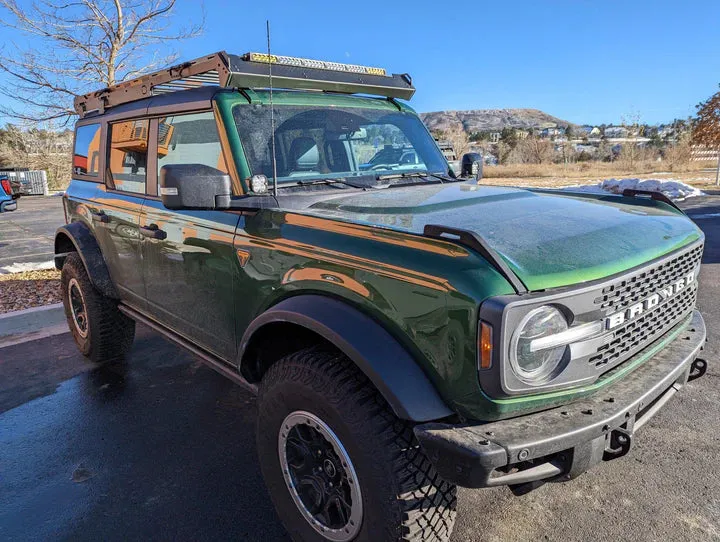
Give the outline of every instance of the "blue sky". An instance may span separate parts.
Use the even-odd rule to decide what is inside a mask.
[[[180,45],[183,60],[221,49],[236,53],[265,49],[265,20],[270,18],[274,53],[386,67],[391,72],[409,72],[418,90],[411,103],[418,111],[520,107],[535,108],[576,123],[618,123],[624,115],[639,114],[643,122],[658,123],[693,114],[695,105],[716,91],[720,82],[720,0],[574,0],[434,1],[418,0],[411,2],[364,0],[323,2],[313,0],[248,2],[237,0],[205,0],[207,19],[205,35]],[[198,13],[196,0],[180,0],[177,15],[179,21]]]

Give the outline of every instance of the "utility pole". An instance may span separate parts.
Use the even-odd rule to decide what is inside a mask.
[[[718,150],[718,162],[716,174],[716,185],[720,186],[720,147]]]

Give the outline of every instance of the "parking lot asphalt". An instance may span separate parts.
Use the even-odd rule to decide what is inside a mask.
[[[68,333],[0,349],[0,540],[245,540],[282,541],[288,539],[274,513],[262,481],[255,452],[255,398],[148,329],[139,327],[137,340],[126,363],[94,368],[77,353]],[[700,279],[700,307],[706,319],[710,340],[703,355],[710,363],[708,375],[687,385],[637,436],[636,445],[627,457],[600,465],[572,482],[546,485],[520,498],[506,489],[460,490],[458,519],[453,541],[597,540],[604,541],[705,540],[720,539],[720,370],[717,356],[720,321],[720,197],[690,199],[684,206],[706,233],[707,239]]]
[[[54,237],[57,227],[65,222],[61,196],[23,196],[18,201],[18,210],[0,214],[0,270],[15,263],[42,263],[54,260]]]

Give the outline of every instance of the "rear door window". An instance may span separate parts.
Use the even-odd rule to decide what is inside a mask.
[[[73,174],[78,175],[96,177],[99,175],[100,144],[100,124],[91,124],[77,127],[75,135],[75,142],[73,156]]]
[[[148,146],[148,135],[149,121],[144,119],[116,123],[109,126],[110,135],[109,139],[110,143],[107,182],[109,188],[132,193],[145,194]]]

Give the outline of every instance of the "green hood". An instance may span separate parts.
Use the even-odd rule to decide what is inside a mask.
[[[692,221],[669,205],[649,200],[632,199],[615,196],[590,196],[557,191],[552,192],[477,185],[473,183],[456,183],[441,185],[426,185],[374,190],[323,201],[308,208],[306,212],[320,216],[387,227],[421,234],[425,225],[435,224],[475,231],[499,254],[531,291],[575,284],[606,277],[629,269],[661,256],[700,238],[702,234]]]

